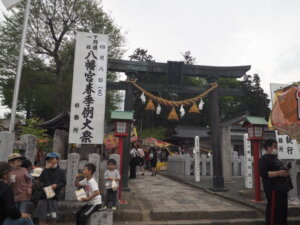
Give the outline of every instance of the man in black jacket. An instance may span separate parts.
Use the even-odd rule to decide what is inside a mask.
[[[289,178],[289,173],[288,169],[284,168],[281,162],[277,157],[278,152],[277,141],[273,139],[268,139],[265,143],[266,154],[265,154],[260,158],[259,163],[260,176],[262,177],[263,184],[265,195],[267,200],[267,204],[265,216],[265,225],[286,225],[287,221],[288,201],[287,194],[289,190],[289,185],[291,189],[293,185],[289,184],[288,176]]]
[[[35,215],[39,220],[39,225],[45,225],[48,221],[50,225],[56,225],[57,214],[59,195],[62,188],[66,185],[66,181],[64,172],[60,169],[58,165],[59,157],[57,153],[53,152],[47,154],[46,159],[46,166],[39,178],[43,188],[47,187],[54,196],[48,195],[48,196],[44,193],[38,203]]]
[[[33,223],[29,214],[25,213],[20,213],[16,206],[14,199],[13,191],[12,189],[8,184],[10,178],[10,174],[9,174],[11,169],[8,163],[4,162],[0,162],[0,225],[17,225],[21,224],[26,225],[33,225]]]

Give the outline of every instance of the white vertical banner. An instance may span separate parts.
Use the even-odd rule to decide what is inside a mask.
[[[194,170],[195,182],[200,182],[200,144],[199,137],[197,136],[195,137],[194,150]]]
[[[298,145],[296,140],[295,139],[291,139],[288,135],[282,135],[277,132],[279,131],[276,131],[276,137],[278,144],[278,158],[281,159],[300,159],[300,145]],[[275,98],[275,91],[276,91],[289,85],[290,84],[276,84],[272,83],[270,84],[271,94],[272,104],[274,104]]]
[[[11,9],[13,7],[19,3],[20,2],[22,1],[20,0],[2,0],[3,3],[7,10]]]
[[[102,144],[104,136],[105,102],[106,96],[107,63],[108,61],[108,48],[109,40],[108,35],[89,33],[81,32],[77,32],[76,37],[76,43],[73,80],[71,109],[70,120],[69,143],[82,144]]]
[[[298,145],[296,140],[295,139],[291,139],[288,135],[282,135],[277,132],[279,131],[275,131],[276,133],[276,137],[278,144],[278,158],[281,159],[300,159],[300,150],[299,145]]]
[[[252,162],[251,147],[251,143],[248,139],[248,134],[244,134],[243,136],[244,146],[244,156],[245,164],[244,162],[245,168],[245,187],[248,189],[252,189],[253,187],[253,167]]]

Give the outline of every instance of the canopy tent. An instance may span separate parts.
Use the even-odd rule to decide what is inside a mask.
[[[275,99],[272,111],[271,112],[269,122],[269,127],[277,130],[281,133],[288,135],[294,139],[300,140],[300,82],[299,82],[285,88],[277,90],[275,93]]]
[[[172,144],[159,140],[155,138],[150,137],[148,138],[143,139],[143,146],[148,147],[153,147],[166,148],[172,145]]]

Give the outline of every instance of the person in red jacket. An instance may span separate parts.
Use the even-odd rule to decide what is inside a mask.
[[[9,186],[10,174],[11,169],[8,163],[4,162],[0,162],[0,225],[33,225],[33,223],[29,214],[24,212],[22,213],[16,208],[16,204],[14,200],[14,196],[12,188]]]

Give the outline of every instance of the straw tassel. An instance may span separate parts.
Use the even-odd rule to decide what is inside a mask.
[[[145,108],[145,110],[154,111],[156,111],[155,107],[152,100],[153,99],[149,99],[147,104]]]
[[[193,104],[189,110],[189,113],[192,113],[199,114],[200,112],[195,102],[193,102]]]
[[[172,107],[172,109],[170,113],[169,114],[167,119],[170,120],[179,120],[179,118],[174,107]]]

